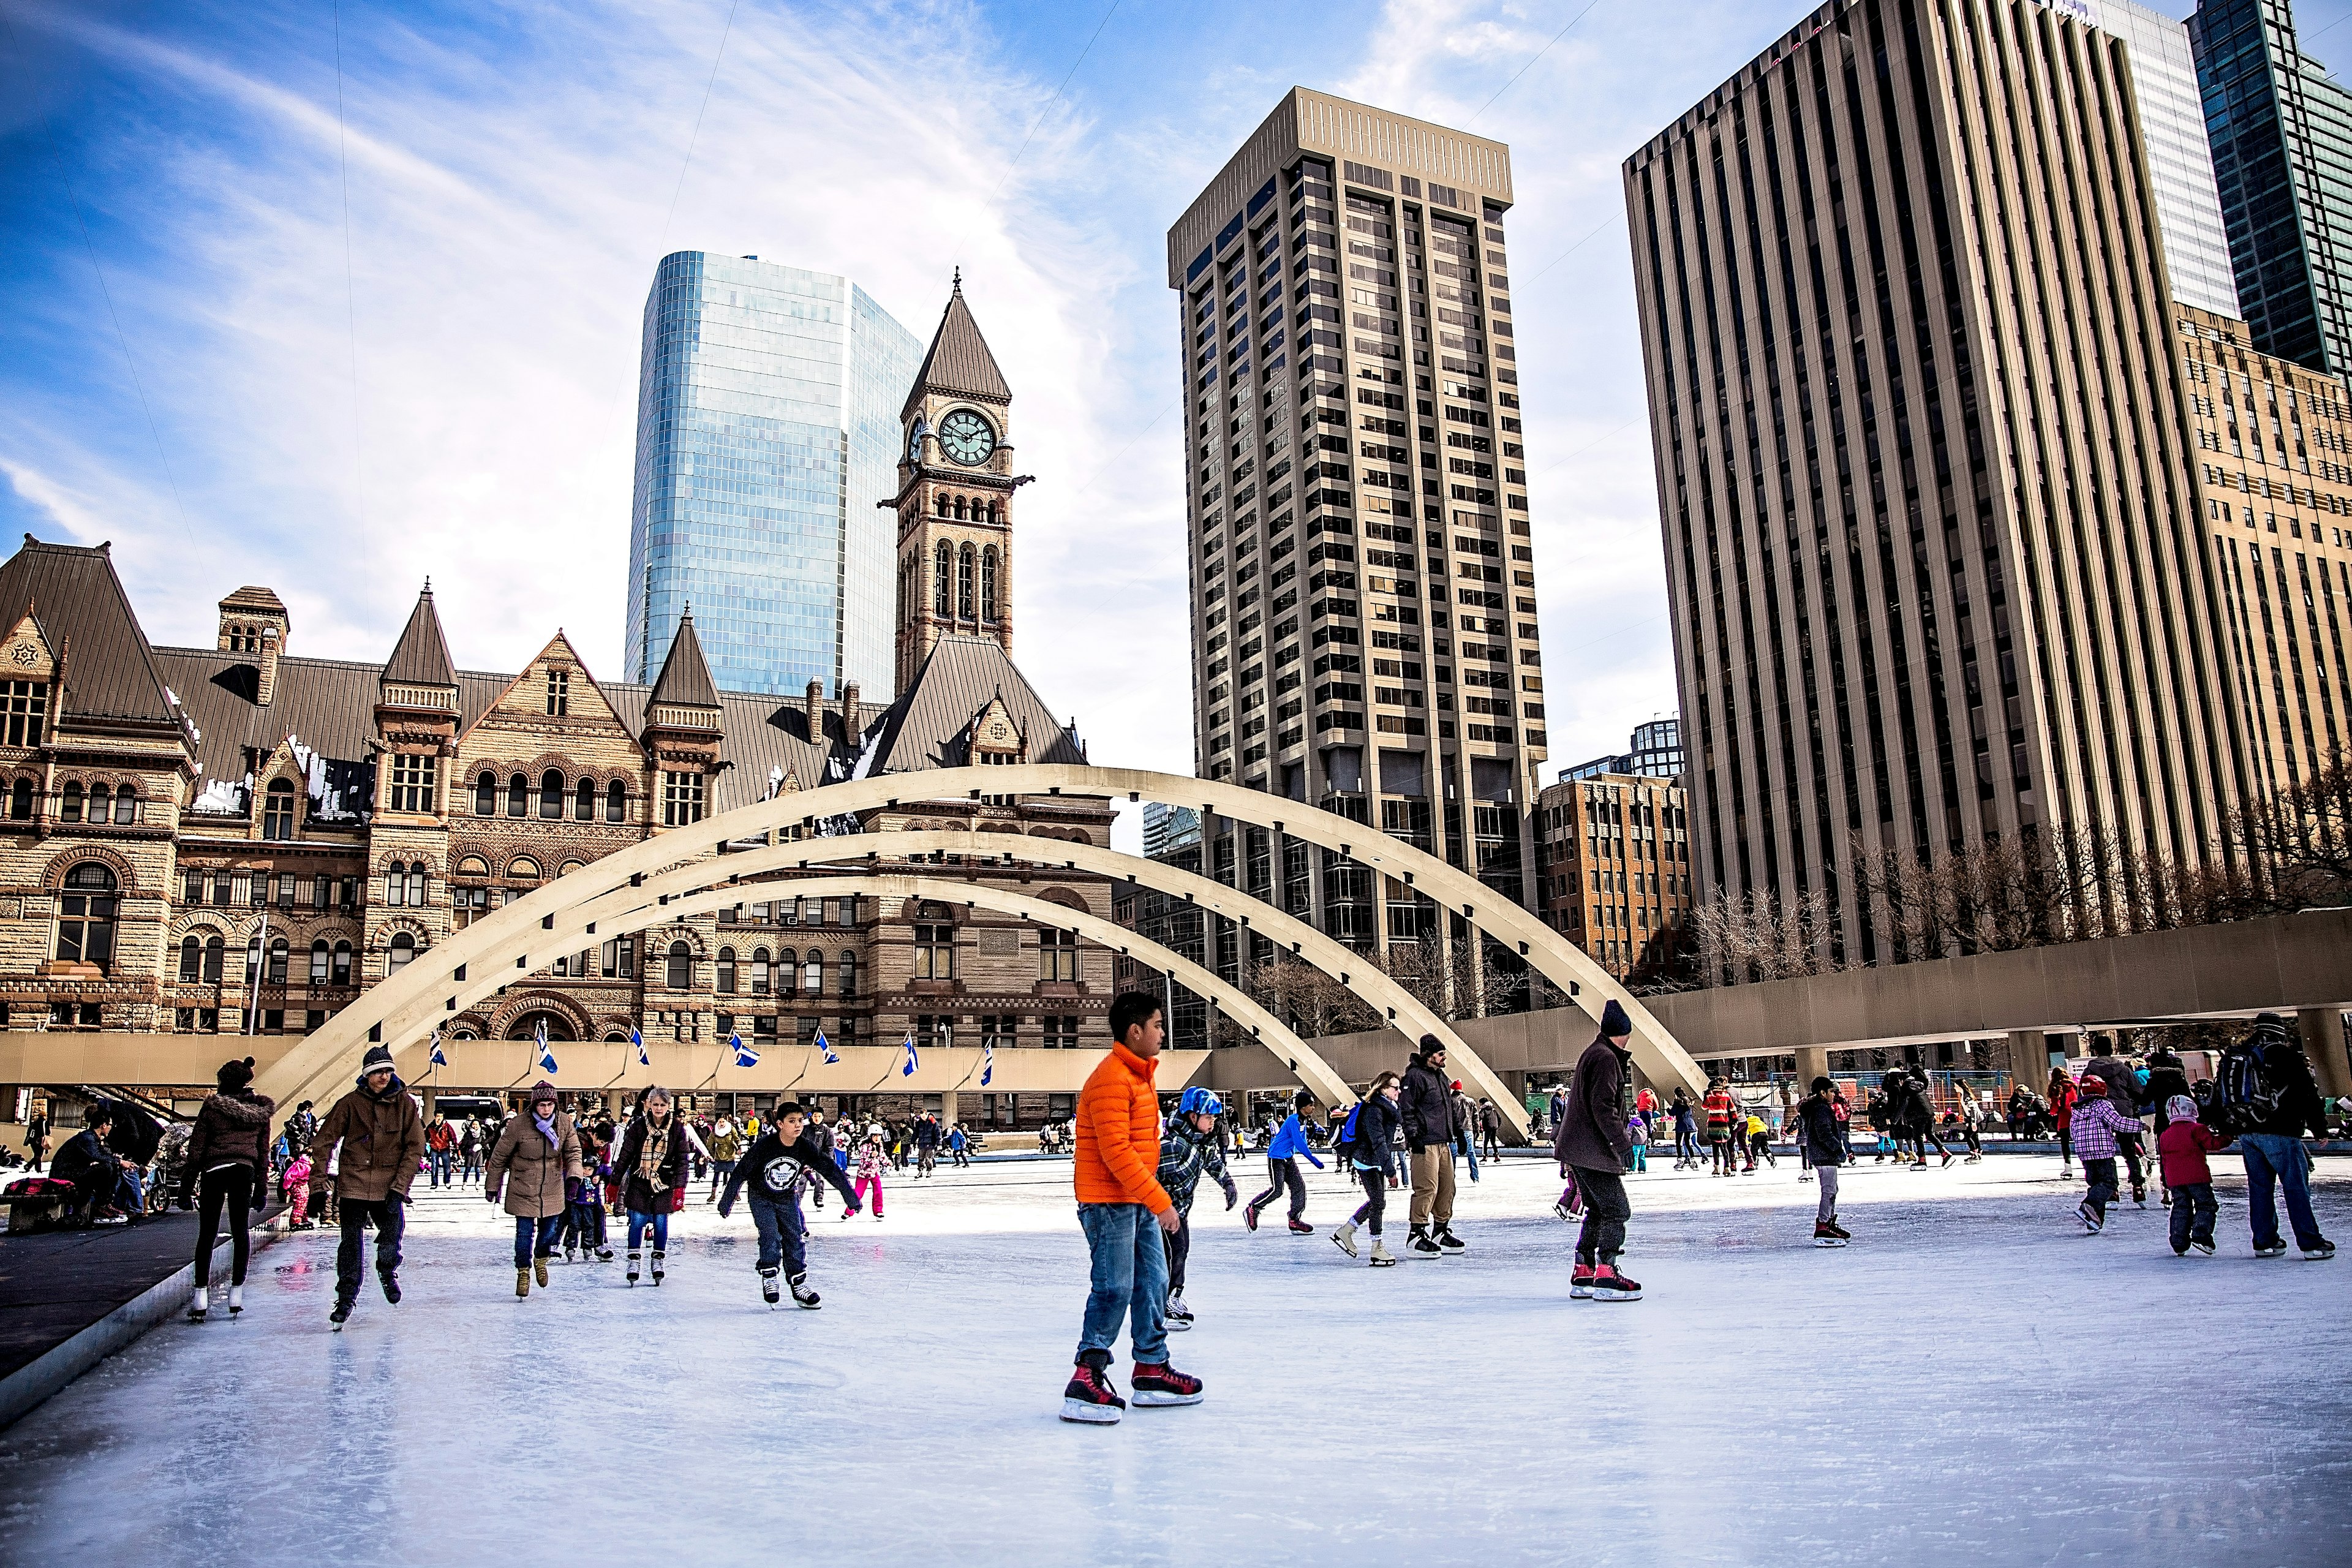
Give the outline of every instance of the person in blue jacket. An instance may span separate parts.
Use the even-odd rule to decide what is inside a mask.
[[[1289,1196],[1288,1230],[1297,1235],[1313,1234],[1313,1226],[1302,1220],[1307,1192],[1296,1161],[1302,1156],[1321,1171],[1323,1163],[1308,1146],[1301,1121],[1302,1115],[1311,1115],[1317,1103],[1310,1091],[1300,1089],[1295,1097],[1293,1112],[1282,1122],[1266,1152],[1270,1186],[1249,1201],[1244,1209],[1245,1226],[1253,1232],[1257,1228],[1258,1214],[1287,1190]]]
[[[1379,1076],[1353,1115],[1353,1137],[1334,1152],[1348,1163],[1367,1197],[1351,1217],[1333,1233],[1334,1242],[1352,1258],[1360,1256],[1354,1237],[1360,1226],[1367,1226],[1372,1239],[1370,1267],[1391,1267],[1397,1259],[1385,1249],[1381,1237],[1386,1187],[1393,1178],[1395,1156],[1391,1145],[1402,1123],[1397,1103],[1401,1090],[1397,1073],[1385,1071]]]

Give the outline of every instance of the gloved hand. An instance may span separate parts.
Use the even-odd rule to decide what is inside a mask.
[[[1225,1204],[1225,1208],[1229,1213],[1238,1203],[1238,1187],[1229,1177],[1222,1183]]]
[[[726,1218],[730,1216],[732,1205],[723,1202],[717,1208],[718,1217]]]
[[[499,1201],[499,1194],[496,1190],[486,1187],[485,1194],[485,1201],[494,1205]]]

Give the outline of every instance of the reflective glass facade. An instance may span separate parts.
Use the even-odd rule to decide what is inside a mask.
[[[2095,22],[2126,42],[2153,195],[2158,209],[2167,268],[2173,298],[2197,308],[2234,317],[2238,308],[2232,264],[2216,187],[2195,63],[2186,25],[2131,0],[2097,0]],[[2080,10],[2089,0],[2074,0],[2061,9]]]
[[[752,259],[681,251],[662,260],[645,308],[626,636],[631,678],[648,682],[659,669],[679,618],[689,604],[714,679],[725,689],[799,693],[810,679],[858,681],[868,701],[892,695],[893,515],[876,507],[895,494],[899,412],[919,364],[924,345],[847,279]]]

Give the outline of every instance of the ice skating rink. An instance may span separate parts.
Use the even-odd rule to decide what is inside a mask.
[[[626,1289],[620,1264],[555,1266],[551,1288],[515,1300],[509,1225],[478,1196],[419,1194],[397,1309],[370,1285],[347,1331],[329,1332],[334,1237],[299,1235],[257,1256],[244,1321],[162,1327],[1,1435],[0,1563],[318,1564],[543,1563],[2338,1563],[2352,1562],[2352,1354],[2345,1327],[2352,1263],[2252,1258],[2235,1157],[2221,1157],[2221,1254],[2175,1259],[2155,1200],[2085,1238],[2053,1159],[2000,1156],[1946,1172],[1849,1169],[1843,1214],[1856,1244],[1833,1252],[1809,1244],[1812,1193],[1791,1166],[1731,1180],[1653,1170],[1630,1180],[1636,1209],[1625,1266],[1649,1293],[1639,1304],[1572,1303],[1551,1167],[1518,1160],[1465,1187],[1456,1222],[1470,1252],[1378,1271],[1348,1261],[1327,1237],[1351,1202],[1335,1177],[1308,1172],[1315,1237],[1247,1233],[1204,1184],[1189,1293],[1200,1327],[1172,1338],[1177,1365],[1207,1380],[1201,1407],[1132,1411],[1118,1427],[1076,1428],[1055,1419],[1086,1285],[1066,1163],[1006,1163],[890,1185],[887,1221],[816,1219],[810,1270],[823,1310],[768,1310],[758,1298],[748,1215],[723,1223],[700,1201],[675,1219],[668,1283]],[[2321,1162],[2321,1225],[2352,1244],[2352,1161]]]

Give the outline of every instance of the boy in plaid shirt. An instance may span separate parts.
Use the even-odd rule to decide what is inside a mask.
[[[1226,1171],[1216,1124],[1223,1108],[1213,1092],[1198,1087],[1186,1089],[1162,1139],[1157,1179],[1173,1202],[1181,1220],[1176,1231],[1162,1233],[1169,1265],[1170,1294],[1165,1313],[1171,1330],[1189,1330],[1194,1318],[1181,1298],[1190,1244],[1189,1215],[1199,1181],[1204,1173],[1213,1177],[1223,1190],[1227,1211],[1238,1201],[1237,1186]]]

